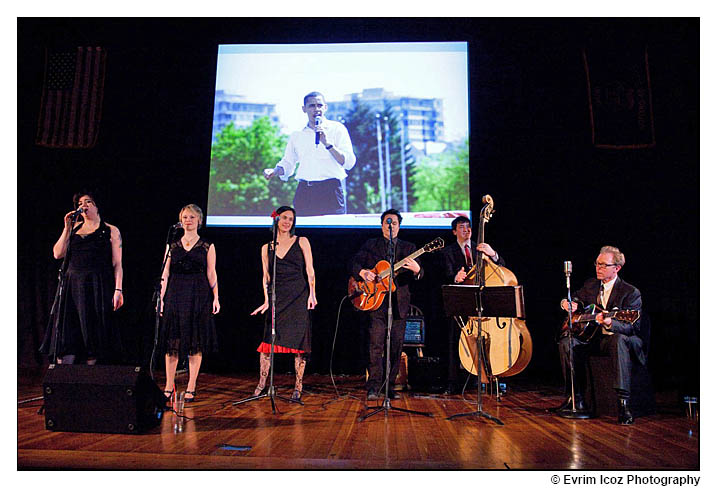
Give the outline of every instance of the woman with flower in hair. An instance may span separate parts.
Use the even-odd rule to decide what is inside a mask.
[[[276,283],[275,340],[274,353],[289,353],[295,355],[295,386],[292,399],[301,401],[302,389],[302,381],[307,359],[311,350],[311,326],[309,310],[314,309],[317,303],[315,289],[315,280],[311,247],[307,238],[295,235],[296,213],[292,207],[282,206],[272,214],[277,226],[276,267]],[[262,280],[264,303],[252,312],[252,315],[266,312],[270,307],[271,281],[274,274],[272,268],[275,261],[275,251],[272,243],[266,243],[261,250],[263,271]],[[260,354],[260,380],[254,392],[255,397],[265,390],[270,367],[271,338],[271,310],[266,319],[263,340],[257,350]]]

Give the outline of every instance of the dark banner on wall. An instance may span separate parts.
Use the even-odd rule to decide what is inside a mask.
[[[35,141],[37,145],[52,148],[70,148],[77,149],[94,147],[97,141],[102,109],[106,60],[106,50],[99,47],[78,47],[74,50],[58,51],[50,51],[46,52],[45,75],[40,112],[38,120],[38,129]]]
[[[592,132],[592,141],[595,147],[617,149],[635,149],[655,146],[655,138],[648,57],[647,49],[636,49],[624,48],[620,50],[583,49],[584,66],[587,78],[588,97]]]

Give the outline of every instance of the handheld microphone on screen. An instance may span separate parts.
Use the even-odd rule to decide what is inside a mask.
[[[321,118],[318,116],[316,116],[314,120],[314,122],[315,128],[320,125],[321,121]],[[315,132],[315,145],[318,145],[320,141],[320,134],[319,132]]]

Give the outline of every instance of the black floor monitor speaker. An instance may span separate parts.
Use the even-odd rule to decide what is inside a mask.
[[[440,357],[410,357],[408,369],[408,381],[413,391],[434,392],[442,391],[445,383]]]
[[[139,433],[158,425],[164,410],[164,395],[147,373],[139,367],[132,366],[90,365],[59,365],[50,365],[43,382],[43,392],[46,429],[57,431],[111,433],[130,434]]]

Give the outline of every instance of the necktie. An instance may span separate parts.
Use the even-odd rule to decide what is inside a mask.
[[[467,266],[470,267],[472,266],[472,259],[469,245],[467,244],[464,249],[465,253],[465,257]]]
[[[605,309],[604,294],[604,285],[605,284],[601,283],[598,297],[599,305],[603,308]]]

